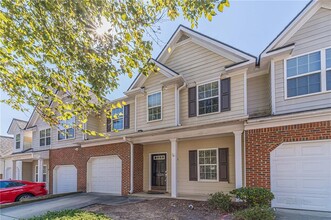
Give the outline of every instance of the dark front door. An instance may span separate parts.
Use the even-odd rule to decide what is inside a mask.
[[[151,186],[152,190],[166,190],[166,172],[167,174],[166,167],[166,154],[153,154],[151,160],[152,158],[152,174],[151,172],[152,177],[152,181]]]

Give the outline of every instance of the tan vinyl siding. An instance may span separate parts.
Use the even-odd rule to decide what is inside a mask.
[[[100,122],[101,124],[101,118],[100,118],[97,116],[92,115],[88,116],[87,126],[86,124],[87,131],[88,130],[98,132],[100,132],[99,127]],[[89,140],[92,139],[100,138],[100,136],[87,135],[87,137]]]
[[[298,55],[323,48],[331,46],[331,10],[329,9],[321,8],[300,28],[300,30],[295,33],[285,45],[295,43],[295,47],[293,51],[293,56]]]
[[[156,129],[170,127],[175,125],[175,87],[173,86],[161,87],[160,81],[167,79],[163,74],[159,73],[154,75],[150,75],[147,79],[144,84],[146,93],[137,97],[137,130],[143,130],[143,131]],[[162,99],[162,111],[161,116],[162,120],[148,122],[148,118],[147,99],[148,95],[160,91],[161,91]]]
[[[143,150],[143,189],[145,192],[151,189],[149,187],[151,184],[151,154],[164,153],[166,153],[166,157],[167,177],[167,192],[171,192],[171,149],[170,142],[168,143],[163,143],[147,145],[144,145]]]
[[[173,52],[169,58],[166,63],[167,66],[183,76],[185,80],[188,84],[197,83],[215,78],[219,78],[222,69],[225,66],[235,63],[219,55],[196,44],[192,42],[187,43],[182,45],[175,48]]]
[[[297,97],[285,100],[284,81],[284,61],[276,61],[275,64],[275,96],[276,114],[280,114],[294,112],[309,110],[322,108],[331,107],[331,93],[314,94],[307,96],[301,97]]]
[[[235,188],[235,172],[234,149],[234,139],[232,135],[227,137],[223,137],[206,139],[185,141],[180,141],[178,147],[178,165],[177,163],[178,171],[178,186],[177,184],[178,193],[184,195],[208,195],[208,194],[222,191],[223,192],[229,192]],[[208,149],[211,148],[229,148],[229,182],[223,182],[215,181],[211,182],[205,181],[189,181],[189,150]]]
[[[270,89],[270,76],[269,74],[266,74],[255,77],[249,78],[247,83],[247,87],[248,93],[247,95],[248,113],[251,117],[262,116],[270,114],[271,110]]]

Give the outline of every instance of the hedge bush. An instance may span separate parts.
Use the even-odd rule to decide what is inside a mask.
[[[271,202],[271,200],[275,198],[274,197],[273,193],[269,190],[264,188],[256,188],[242,187],[244,188],[239,188],[231,191],[230,193],[233,194],[236,198],[241,200],[245,202],[249,207],[262,206],[270,206]]]
[[[216,192],[218,193],[210,194],[210,195],[208,202],[211,207],[215,209],[219,209],[219,210],[227,212],[230,211],[231,205],[231,196],[222,192]]]
[[[275,217],[275,213],[273,209],[267,206],[257,206],[253,207],[238,211],[234,213],[234,216],[236,220],[274,220],[276,216]]]
[[[110,218],[102,214],[98,214],[90,212],[79,210],[65,210],[61,211],[50,211],[45,214],[40,216],[36,216],[28,219],[29,220],[49,220],[53,219],[60,220],[111,220]]]

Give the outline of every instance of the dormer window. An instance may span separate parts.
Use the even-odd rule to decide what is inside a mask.
[[[21,140],[21,135],[19,134],[17,134],[15,138],[15,147],[16,149],[20,149],[20,140],[21,142],[20,138]]]

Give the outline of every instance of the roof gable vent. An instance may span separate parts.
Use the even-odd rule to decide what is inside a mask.
[[[179,43],[188,39],[190,38],[186,35],[184,34],[179,38],[180,39],[176,42]]]

